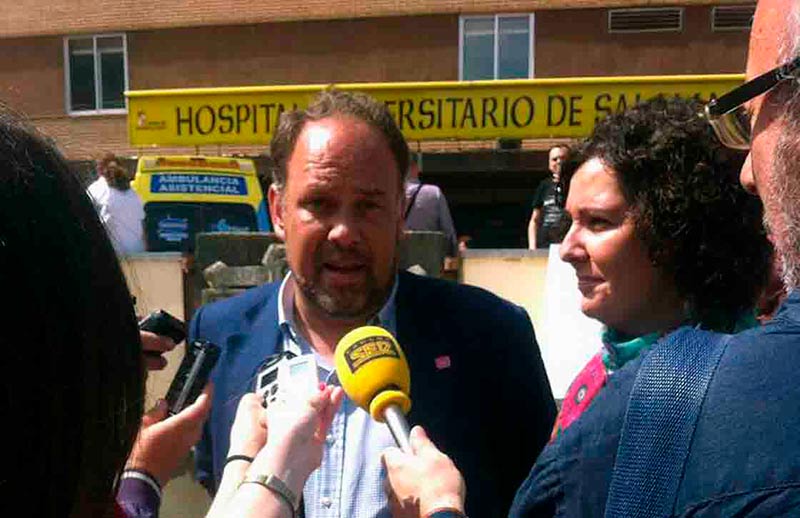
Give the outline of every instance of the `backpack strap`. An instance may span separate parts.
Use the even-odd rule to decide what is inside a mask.
[[[417,186],[413,193],[410,197],[405,210],[403,218],[405,222],[408,218],[408,217],[418,195],[423,185],[420,181]]]
[[[605,512],[605,518],[627,517],[656,518],[672,515],[689,450],[708,386],[732,335],[717,334],[684,326],[658,343],[644,359],[633,385],[624,420]]]

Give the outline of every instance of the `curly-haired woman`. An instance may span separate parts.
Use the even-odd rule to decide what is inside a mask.
[[[739,187],[737,161],[719,144],[707,122],[698,116],[701,107],[697,102],[677,99],[654,99],[599,122],[590,138],[567,159],[561,173],[570,225],[560,249],[561,257],[576,269],[583,313],[604,323],[603,349],[589,361],[568,390],[554,428],[553,441],[541,454],[530,475],[518,493],[509,516],[601,516],[603,502],[592,501],[586,494],[605,494],[615,457],[586,454],[587,450],[615,451],[619,440],[620,414],[611,411],[599,400],[619,396],[613,382],[615,374],[660,339],[683,324],[720,332],[734,332],[756,325],[754,308],[770,268],[771,249],[762,226],[760,203]],[[399,501],[424,489],[408,483],[411,479],[458,481],[457,473],[448,463],[429,463],[393,451],[387,454],[388,477]],[[458,484],[452,482],[450,494],[440,493],[429,499],[437,504],[459,502]],[[422,451],[429,446],[418,430],[412,434]]]
[[[742,190],[738,183],[738,162],[719,144],[705,120],[697,116],[700,105],[692,101],[658,98],[598,123],[591,137],[576,150],[562,169],[567,213],[572,221],[560,249],[561,257],[576,269],[583,313],[604,323],[603,350],[588,363],[569,388],[554,430],[555,436],[577,419],[614,372],[673,329],[688,324],[719,332],[736,332],[756,325],[754,309],[770,268],[771,250],[763,228],[760,202]]]

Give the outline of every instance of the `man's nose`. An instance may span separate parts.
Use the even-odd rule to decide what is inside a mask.
[[[755,195],[758,195],[758,190],[755,182],[752,163],[752,153],[748,153],[745,161],[741,169],[740,176],[740,182],[743,188],[748,192]]]
[[[328,233],[328,239],[340,247],[347,248],[356,244],[359,240],[359,232],[357,223],[352,215],[344,214],[339,214],[334,220]]]

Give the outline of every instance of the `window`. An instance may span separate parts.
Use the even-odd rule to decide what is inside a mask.
[[[461,80],[504,79],[524,78],[533,77],[533,48],[534,14],[461,17],[460,22],[460,46],[459,75]]]
[[[66,103],[67,112],[71,114],[110,113],[124,113],[126,108],[124,94],[127,87],[127,49],[125,34],[91,36],[67,37],[64,41],[65,80]]]

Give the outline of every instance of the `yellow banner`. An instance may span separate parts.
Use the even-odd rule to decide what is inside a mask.
[[[656,95],[698,97],[705,100],[716,97],[742,83],[743,75],[629,77],[414,83],[373,83],[336,85],[339,89],[365,92],[386,104],[408,140],[465,140],[507,138],[512,139],[579,137],[587,136],[598,119]],[[255,145],[268,143],[276,127],[279,116],[284,111],[306,106],[323,85],[304,86],[250,87],[136,91],[127,92],[129,140],[133,146],[161,145],[188,146],[238,144]]]

